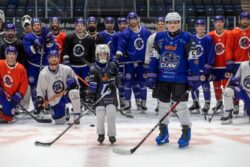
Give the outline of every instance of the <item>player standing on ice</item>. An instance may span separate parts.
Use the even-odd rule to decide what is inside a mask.
[[[168,13],[165,20],[167,27],[167,32],[157,32],[154,45],[155,49],[154,53],[151,57],[149,68],[149,72],[147,75],[147,84],[150,89],[155,89],[157,85],[161,91],[159,93],[159,118],[162,118],[170,109],[170,100],[177,101],[187,91],[188,87],[187,81],[188,67],[188,56],[190,45],[190,36],[188,33],[181,31],[181,17],[178,13],[174,12],[172,13]],[[191,122],[190,115],[187,104],[188,96],[185,96],[176,107],[177,113],[181,123],[182,127],[182,135],[178,141],[179,147],[183,147],[188,146],[191,136]],[[160,126],[159,124],[160,133],[156,140],[157,144],[160,145],[169,142],[168,126],[169,122],[169,116],[161,122]]]
[[[235,76],[229,79],[229,86],[225,89],[224,98],[225,107],[225,111],[224,115],[221,120],[222,122],[222,124],[231,124],[233,116],[232,115],[234,108],[234,99],[239,100],[239,99],[243,100],[244,103],[246,108],[246,112],[249,117],[249,121],[250,119],[250,50],[248,50],[248,56],[249,60],[242,63],[241,63]]]
[[[104,44],[104,40],[102,36],[97,32],[97,21],[95,17],[93,16],[91,16],[87,18],[87,29],[89,34],[94,40],[96,45],[100,44]]]
[[[235,75],[236,72],[242,62],[247,61],[248,61],[248,53],[250,46],[250,14],[247,12],[242,12],[239,17],[239,19],[240,27],[237,27],[232,30],[230,34],[226,48],[226,61],[227,65],[226,66],[226,71],[225,75],[228,79],[231,75]],[[235,99],[234,104],[234,111],[233,113],[237,115],[239,112],[239,101]]]
[[[45,28],[42,27],[41,22],[38,18],[33,18],[31,22],[32,28],[32,32],[25,35],[23,41],[23,46],[25,50],[27,58],[27,70],[29,85],[30,85],[32,101],[34,102],[35,101],[37,96],[36,93],[36,88],[37,84],[38,76],[40,72],[44,66],[48,65],[48,61],[47,56],[50,50],[52,50],[56,48],[56,46],[54,42],[53,36],[49,29]]]
[[[118,48],[116,54],[118,60],[122,56],[127,58],[126,60],[131,63],[125,64],[125,101],[125,106],[124,110],[130,112],[131,106],[131,90],[132,86],[136,86],[139,85],[139,91],[136,97],[137,101],[137,105],[140,106],[141,111],[143,114],[147,110],[146,103],[147,93],[146,80],[145,82],[146,72],[144,66],[145,54],[146,48],[146,44],[147,40],[151,33],[149,30],[144,27],[140,26],[137,14],[133,12],[130,12],[127,17],[129,24],[129,28],[125,29],[121,34],[119,38],[118,44]]]
[[[150,35],[147,41],[146,48],[145,61],[144,61],[146,68],[148,68],[150,60],[151,55],[153,50],[155,37],[157,33],[157,32],[161,32],[165,31],[165,18],[163,17],[158,17],[155,24],[156,28],[156,32]],[[153,98],[157,98],[157,107],[155,108],[155,112],[159,112],[159,103],[158,96],[159,90],[153,89],[153,93],[152,94]]]
[[[0,122],[5,123],[11,122],[12,121],[15,114],[16,108],[15,110],[16,105],[20,104],[20,102],[26,93],[28,87],[28,83],[27,74],[25,69],[22,64],[17,63],[16,58],[17,60],[18,54],[16,48],[12,46],[7,46],[5,50],[5,54],[6,60],[0,60],[0,105],[2,105],[2,109],[0,111]]]
[[[225,77],[226,61],[226,47],[230,32],[229,30],[224,29],[225,19],[223,16],[214,16],[214,24],[215,30],[208,33],[213,39],[214,46],[215,50],[215,60],[211,77],[211,80],[213,80],[213,84],[215,95],[216,100],[216,104],[212,109],[215,113],[219,110],[223,112],[224,108],[222,96],[222,86],[225,88],[227,81]]]
[[[118,73],[119,71],[117,67],[114,62],[109,62],[110,58],[110,50],[107,44],[101,44],[96,46],[96,61],[90,68],[90,77],[89,96],[95,99],[99,99],[107,90],[111,92],[103,98],[96,106],[97,128],[98,139],[97,139],[100,144],[102,144],[105,138],[105,116],[107,116],[107,120],[108,132],[107,134],[112,145],[116,140],[116,127],[115,122],[116,108],[118,104],[117,99],[116,93],[118,84]]]
[[[58,17],[52,17],[50,20],[50,27],[51,31],[53,34],[53,35],[57,48],[58,51],[60,56],[60,63],[62,63],[64,52],[63,54],[64,48],[64,44],[66,40],[66,33],[60,30],[60,21]]]
[[[61,93],[62,95],[56,98],[49,102],[51,108],[50,112],[56,124],[65,124],[67,122],[65,112],[66,104],[70,102],[72,105],[73,110],[75,115],[74,119],[78,118],[78,114],[80,114],[80,97],[78,87],[78,85],[75,74],[71,67],[59,63],[60,56],[57,50],[51,50],[48,55],[48,59],[49,65],[42,70],[39,75],[37,87],[37,98],[35,103],[35,107],[38,112],[41,112],[44,108],[45,100],[50,99],[54,96]]]
[[[190,87],[192,88],[191,93],[193,101],[193,105],[189,108],[190,112],[196,114],[200,113],[199,98],[199,92],[198,87],[202,86],[205,102],[204,106],[202,110],[203,114],[207,114],[209,110],[210,106],[211,97],[210,86],[209,79],[210,81],[210,76],[212,72],[212,67],[214,63],[214,56],[215,54],[213,40],[210,36],[205,34],[205,21],[202,19],[198,19],[195,24],[196,34],[191,36],[192,40],[193,38],[194,43],[192,43],[190,51],[188,57],[189,70],[188,73],[188,82]]]
[[[103,40],[104,38],[104,43],[108,45],[110,48],[111,46],[112,39],[113,37],[116,33],[114,30],[115,23],[115,19],[112,17],[106,17],[104,20],[105,30],[98,33],[102,36]]]

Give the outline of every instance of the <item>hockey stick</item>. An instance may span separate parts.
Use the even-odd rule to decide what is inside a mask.
[[[188,96],[188,95],[190,91],[190,89],[188,89],[177,101],[173,104],[169,110],[160,120],[149,132],[135,147],[129,150],[125,150],[117,148],[113,148],[113,152],[118,154],[125,155],[130,155],[134,153],[145,141],[151,134],[161,123],[176,107],[180,102],[181,100],[187,96]]]
[[[50,119],[39,119],[37,118],[28,111],[27,110],[26,108],[25,108],[20,104],[17,105],[27,114],[36,121],[40,123],[50,123],[53,121]],[[0,89],[2,89],[3,92],[10,97],[10,96],[1,86]]]
[[[123,112],[122,111],[120,107],[121,106],[120,101],[120,97],[119,99],[120,95],[119,97],[119,91],[116,85],[114,84],[116,90],[116,94],[118,105],[117,109],[121,114],[122,115],[126,117],[126,118],[130,118],[133,119],[134,118],[133,115],[126,114]]]
[[[75,74],[79,80],[87,86],[89,86],[88,82],[81,77],[79,75]]]
[[[216,108],[214,111],[213,109],[213,112],[211,116],[208,120],[210,122],[211,122],[217,110]],[[233,75],[231,74],[225,86],[225,88],[227,88]]]
[[[35,141],[35,145],[38,146],[51,146],[53,144],[60,138],[72,127],[78,122],[79,122],[79,121],[84,115],[82,112],[77,119],[71,124],[61,133],[53,140],[50,142],[45,142]],[[97,105],[106,95],[110,94],[111,90],[109,89],[106,91],[105,91],[103,95],[96,101],[94,105]]]

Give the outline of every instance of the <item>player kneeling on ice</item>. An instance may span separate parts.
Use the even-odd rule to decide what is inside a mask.
[[[66,104],[71,102],[74,113],[74,119],[77,119],[80,112],[80,97],[78,88],[78,84],[76,80],[74,71],[68,65],[59,64],[59,54],[57,50],[52,50],[49,52],[48,59],[49,65],[42,70],[39,75],[37,89],[37,98],[35,102],[35,107],[38,113],[44,109],[45,100],[49,98],[48,102],[51,108],[50,110],[52,117],[54,120],[55,124],[65,124],[67,120],[66,121],[65,108]],[[79,123],[78,121],[74,123]]]
[[[238,100],[241,99],[242,99],[246,107],[246,111],[249,118],[250,120],[250,51],[249,49],[248,58],[249,56],[249,61],[246,61],[242,63],[237,71],[236,75],[229,80],[229,86],[225,89],[224,98],[225,109],[223,117],[221,117],[222,124],[231,124],[233,116],[232,113],[234,109],[234,99]]]
[[[102,144],[105,138],[105,126],[104,128],[105,120],[105,116],[107,116],[108,133],[106,134],[109,136],[109,140],[112,144],[117,141],[115,137],[116,135],[116,124],[115,126],[116,107],[118,106],[117,97],[116,96],[118,76],[118,69],[115,63],[109,62],[110,58],[110,50],[107,44],[101,44],[96,46],[96,61],[90,68],[90,76],[89,97],[90,97],[96,100],[100,99],[101,96],[109,91],[107,95],[103,97],[101,101],[96,104],[97,127],[98,139],[98,143]]]
[[[160,90],[159,95],[159,115],[160,119],[170,110],[171,106],[170,101],[176,102],[179,100],[181,100],[179,104],[176,106],[177,114],[180,120],[182,127],[182,136],[178,141],[179,147],[184,147],[188,145],[191,137],[191,124],[190,115],[187,104],[188,99],[187,95],[185,98],[181,98],[186,92],[188,88],[187,82],[188,62],[188,55],[191,46],[190,41],[190,35],[187,33],[180,30],[181,24],[181,17],[178,13],[174,12],[172,13],[168,13],[165,19],[168,31],[160,32],[157,33],[155,38],[154,45],[154,49],[149,66],[149,71],[147,81],[148,87],[152,89],[156,88]],[[157,144],[160,145],[169,142],[168,128],[167,126],[169,122],[169,115],[160,123],[160,133],[156,140]]]
[[[6,60],[0,60],[0,104],[2,107],[0,110],[0,122],[3,123],[7,123],[13,120],[16,105],[20,104],[20,102],[23,98],[26,93],[28,86],[28,81],[26,71],[24,67],[16,61],[17,59],[17,51],[15,47],[10,45],[11,46],[6,47],[5,52],[5,54]]]

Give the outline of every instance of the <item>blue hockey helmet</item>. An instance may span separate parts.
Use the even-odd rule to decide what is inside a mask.
[[[10,52],[15,53],[16,57],[18,55],[17,52],[17,50],[14,46],[10,45],[6,47],[5,50],[5,55],[6,55]]]
[[[54,50],[50,50],[48,54],[48,58],[52,57],[53,56],[55,57],[59,57],[59,53],[55,48]]]
[[[130,12],[129,14],[128,12],[127,18],[128,20],[133,19],[137,19],[138,17],[138,15],[134,12]]]
[[[76,19],[75,24],[84,24],[85,26],[85,20],[81,17],[80,17]]]
[[[32,25],[36,23],[37,23],[41,24],[41,20],[38,18],[32,18],[31,22],[31,26]]]
[[[91,23],[89,22],[93,22],[97,23],[96,17],[92,16],[91,16],[87,18],[87,24]]]
[[[105,17],[104,22],[104,24],[109,24],[107,23],[114,24],[115,24],[115,19],[112,17]]]
[[[59,17],[51,17],[50,19],[50,23],[51,25],[54,21],[55,22],[57,23],[60,24],[60,20]]]
[[[127,18],[125,17],[119,17],[117,20],[118,24],[125,23],[127,22]]]
[[[160,22],[164,22],[165,24],[165,18],[163,17],[159,17],[156,19],[156,23]]]
[[[222,21],[225,22],[225,20],[224,16],[218,15],[214,17],[214,22],[218,21]]]
[[[205,20],[203,19],[200,19],[196,20],[195,26],[196,25],[201,25],[205,26]]]
[[[9,23],[7,24],[6,24],[5,28],[6,32],[8,30],[14,30],[15,31],[16,30],[16,26],[14,24],[10,23]]]
[[[250,19],[250,15],[249,12],[247,12],[245,11],[241,13],[239,17],[240,20],[244,18]]]

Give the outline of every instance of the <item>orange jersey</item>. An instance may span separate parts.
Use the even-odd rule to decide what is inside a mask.
[[[226,60],[229,61],[231,60],[237,64],[241,63],[242,62],[247,61],[249,60],[248,56],[248,52],[250,47],[250,27],[244,30],[237,27],[231,31],[231,32],[228,43],[227,42],[226,53]]]
[[[229,30],[224,30],[224,32],[222,34],[218,35],[215,30],[208,33],[213,39],[215,48],[215,58],[214,69],[221,69],[226,68],[226,47],[230,32]]]
[[[66,33],[65,32],[61,32],[57,35],[54,35],[54,39],[59,53],[60,55],[60,62],[62,62],[63,51],[64,49],[64,45],[66,38]]]
[[[26,93],[28,87],[28,83],[27,74],[25,69],[22,65],[18,63],[13,67],[8,66],[6,61],[4,60],[0,60],[0,84],[3,89],[7,92],[6,97],[11,98],[8,96],[12,96],[12,95],[17,92],[21,93],[23,97]]]

